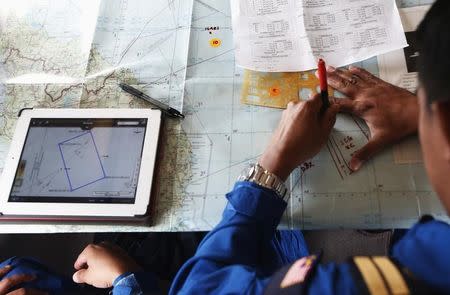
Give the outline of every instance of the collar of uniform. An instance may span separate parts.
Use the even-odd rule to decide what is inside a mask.
[[[259,221],[268,222],[273,226],[277,226],[283,214],[287,204],[273,191],[260,186],[255,183],[243,181],[244,182],[237,182],[232,192],[228,193],[226,196],[233,209],[239,213],[254,218]]]
[[[429,284],[433,287],[450,293],[450,257],[449,253],[450,245],[450,225],[440,221],[427,219],[427,222],[420,222],[413,226],[405,235],[405,236],[394,245],[392,251],[392,257],[398,261],[401,266],[405,268],[417,277]]]

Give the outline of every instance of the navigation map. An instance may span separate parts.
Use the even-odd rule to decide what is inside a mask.
[[[109,40],[113,47],[94,46],[90,52],[87,81],[82,87],[73,82],[65,85],[45,84],[6,84],[0,87],[0,95],[4,100],[0,124],[0,132],[6,145],[10,139],[18,109],[26,106],[61,107],[74,105],[80,107],[149,107],[137,99],[123,93],[116,84],[118,80],[124,80],[154,94],[152,87],[173,85],[168,77],[176,77],[175,82],[186,72],[185,85],[173,89],[177,93],[183,92],[182,109],[186,117],[182,122],[168,120],[161,131],[159,167],[155,181],[154,208],[151,225],[92,226],[78,225],[36,227],[27,224],[29,231],[52,232],[63,229],[70,232],[129,231],[178,231],[211,230],[220,219],[226,202],[224,195],[231,190],[238,175],[247,164],[258,160],[281,116],[281,110],[245,105],[240,102],[243,77],[243,70],[235,66],[229,1],[215,0],[194,0],[191,18],[173,16],[185,14],[180,9],[193,2],[183,0],[169,1],[113,0],[107,3],[117,9],[110,9],[104,4],[99,5],[98,31],[92,34],[95,45]],[[345,227],[356,228],[388,228],[409,227],[423,214],[430,213],[438,218],[447,220],[447,215],[427,180],[422,163],[395,164],[392,148],[387,150],[368,163],[357,173],[350,174],[347,164],[352,153],[366,143],[369,133],[367,126],[359,119],[345,115],[339,115],[333,134],[319,155],[297,168],[287,182],[292,194],[280,227],[308,229]],[[24,49],[31,33],[50,47],[71,50],[63,40],[56,46],[54,35],[29,17],[22,17],[23,26],[1,27],[7,34],[1,34],[0,46],[22,45]],[[171,68],[172,60],[166,62],[170,75],[165,71],[157,78],[138,83],[146,74],[140,75],[139,64],[135,64],[137,58],[164,61],[170,51],[161,49],[163,57],[157,47],[168,33],[173,38],[168,40],[173,54],[182,56],[189,45],[186,67]],[[20,53],[0,50],[0,62],[6,60],[6,72],[29,64],[22,49]],[[103,176],[97,165],[89,179],[74,178],[72,195],[90,187],[76,188]],[[378,76],[377,59],[373,58],[358,64]],[[397,0],[398,7],[428,4],[433,0]],[[75,136],[70,135],[54,140],[55,155],[63,168],[58,144]],[[59,0],[73,16],[81,11],[73,6],[74,1]],[[189,34],[189,44],[173,43],[175,34]],[[69,193],[70,187],[65,173],[60,173],[61,187]],[[93,136],[98,147],[106,175],[111,175],[103,160],[99,141],[93,130]],[[53,25],[63,27],[68,23],[52,17]],[[47,67],[52,59],[35,53],[34,59],[43,58]],[[78,139],[87,140],[88,147],[93,145],[87,134]],[[89,156],[95,159],[95,155],[90,148]],[[37,16],[41,10],[35,10],[33,15]],[[70,147],[63,144],[63,152]],[[100,185],[103,179],[91,185]],[[33,66],[43,66],[36,61]],[[269,4],[275,1],[261,1]]]
[[[258,161],[281,117],[281,110],[245,105],[240,102],[244,70],[235,66],[229,1],[205,0],[195,0],[184,105],[186,117],[179,125],[174,124],[165,130],[161,145],[165,151],[159,185],[158,204],[154,230],[211,230],[219,221],[226,202],[225,193],[231,190],[238,176],[247,164]],[[395,164],[393,149],[388,149],[368,163],[358,173],[351,173],[347,164],[352,154],[366,143],[370,135],[367,126],[358,118],[346,115],[339,115],[336,124],[327,144],[316,157],[304,163],[293,172],[287,183],[291,193],[286,212],[280,226],[284,228],[295,228],[310,229],[344,227],[349,228],[402,228],[411,226],[423,214],[431,213],[437,218],[448,220],[447,215],[427,180],[422,163]],[[357,64],[376,75],[379,71],[376,57]],[[403,1],[400,5],[411,5],[411,1]],[[274,1],[261,1],[271,6]],[[421,5],[431,1],[420,1]]]
[[[143,90],[152,97],[182,112],[186,68],[187,64],[193,0],[105,0],[46,0],[38,1],[32,0],[25,3],[11,2],[4,3],[0,12],[0,172],[3,168],[3,159],[7,152],[13,133],[19,110],[25,107],[58,108],[64,107],[79,108],[97,108],[112,107],[131,108],[141,107],[149,108],[149,104],[124,93],[118,86],[119,81]]]

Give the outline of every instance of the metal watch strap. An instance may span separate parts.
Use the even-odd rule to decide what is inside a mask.
[[[263,168],[259,163],[256,163],[247,168],[238,179],[240,181],[248,181],[253,182],[261,186],[272,190],[276,192],[278,196],[285,200],[286,200],[289,195],[287,192],[288,191],[285,184],[279,177]]]

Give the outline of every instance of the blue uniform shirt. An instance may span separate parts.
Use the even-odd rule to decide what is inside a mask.
[[[287,205],[274,192],[249,182],[238,182],[232,192],[227,195],[228,203],[224,211],[222,220],[205,238],[200,245],[194,257],[181,268],[172,285],[170,294],[259,294],[263,293],[271,277],[277,269],[309,254],[302,235],[298,230],[277,235],[276,228]],[[427,222],[417,224],[392,248],[392,258],[431,287],[450,294],[450,226],[442,222],[432,220]],[[309,285],[305,293],[314,294],[360,294],[351,269],[354,267],[350,263],[317,265],[305,284]]]
[[[170,290],[170,294],[259,294],[263,293],[272,277],[277,270],[309,254],[304,238],[300,231],[275,231],[287,205],[274,192],[249,182],[237,182],[233,191],[227,194],[228,203],[223,213],[222,220],[201,242],[196,253],[179,271]],[[392,248],[392,257],[400,267],[405,268],[428,285],[444,293],[450,293],[450,226],[442,222],[433,220],[418,223]],[[355,280],[353,267],[350,262],[341,264],[317,264],[305,283],[307,287],[305,294],[359,294],[358,284]],[[113,291],[114,295],[146,294],[156,290],[155,278],[149,273],[133,274],[127,273],[115,280]],[[15,271],[20,274],[20,264]]]

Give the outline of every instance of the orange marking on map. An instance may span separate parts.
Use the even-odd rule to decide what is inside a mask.
[[[209,42],[211,47],[219,47],[221,44],[221,40],[217,38],[213,38],[212,40],[211,38]]]
[[[280,95],[281,91],[281,89],[279,87],[275,86],[274,87],[270,87],[269,90],[269,95],[272,96],[276,96]]]

